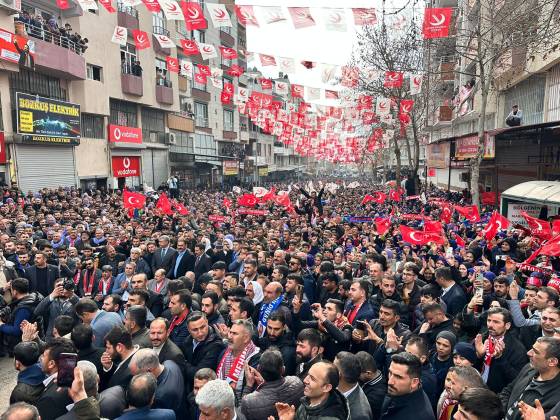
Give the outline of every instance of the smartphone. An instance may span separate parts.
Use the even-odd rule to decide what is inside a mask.
[[[297,285],[296,289],[296,293],[301,303],[302,301],[303,303],[303,296],[304,292],[303,287],[302,285]]]
[[[446,258],[450,258],[453,257],[453,249],[452,247],[448,247],[446,250]]]
[[[366,322],[367,321],[357,321],[356,325],[356,329],[358,329],[362,331],[367,331]]]
[[[482,286],[482,284],[484,280],[484,273],[480,272],[478,272],[477,275],[477,282],[479,282]]]
[[[477,287],[475,291],[475,296],[478,298],[482,298],[483,296],[483,287],[481,286],[479,287]]]
[[[78,356],[76,353],[61,353],[58,360],[58,367],[57,382],[58,386],[63,387],[71,387],[72,383],[74,379],[74,368],[77,366]]]

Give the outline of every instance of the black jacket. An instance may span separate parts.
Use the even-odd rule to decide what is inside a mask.
[[[262,338],[253,338],[253,340],[262,352],[273,346],[279,349],[282,355],[284,363],[286,376],[293,375],[296,369],[296,345],[295,340],[291,331],[286,331],[283,335],[276,340],[271,340],[266,333]]]
[[[46,284],[38,284],[37,277],[37,266],[32,266],[25,270],[25,276],[29,281],[29,292],[39,291],[43,296],[49,295],[54,289],[54,285],[56,281],[60,276],[59,268],[53,265],[47,264],[47,280]]]
[[[519,373],[519,374],[499,395],[506,413],[505,420],[521,420],[522,416],[518,408],[518,401],[522,400],[530,405],[534,405],[535,399],[539,399],[546,414],[559,402],[560,388],[560,373],[556,377],[548,381],[540,382],[536,386],[531,381],[538,376],[538,372],[528,363]]]
[[[468,302],[465,293],[463,289],[460,285],[456,283],[451,288],[446,294],[440,298],[444,301],[447,306],[447,313],[453,316],[461,312]]]
[[[213,327],[209,327],[209,333],[205,341],[198,344],[197,346],[193,351],[193,339],[190,335],[180,347],[185,357],[186,363],[186,375],[187,384],[192,385],[196,371],[202,368],[209,368],[216,371],[220,355],[226,347],[220,335],[215,331]]]
[[[381,411],[383,403],[387,390],[387,383],[383,375],[380,373],[378,377],[375,378],[368,382],[361,384],[362,388],[368,400],[372,412],[373,420],[379,420],[381,415]]]
[[[179,253],[175,254],[174,258],[170,267],[167,273],[167,278],[171,279],[175,279],[185,275],[186,272],[194,270],[195,258],[194,254],[190,250],[186,250],[185,254],[182,257],[177,268],[177,273],[175,276],[175,268],[176,262],[179,256]]]
[[[493,359],[491,363],[487,382],[486,383],[489,389],[496,393],[499,393],[516,378],[519,373],[528,361],[526,352],[524,347],[512,333],[508,332],[505,336],[504,340],[505,348],[501,357]]]
[[[428,345],[430,352],[435,349],[435,344],[436,338],[439,333],[443,331],[449,331],[455,333],[453,326],[453,319],[449,319],[436,326],[429,329],[424,333],[419,333],[421,326],[419,326],[414,333],[419,335],[425,339]]]
[[[92,346],[85,349],[78,350],[78,361],[88,361],[92,363],[96,366],[97,371],[100,376],[103,369],[101,362],[101,357],[105,350],[106,349],[97,348]]]
[[[395,397],[387,397],[385,400],[383,405],[381,419],[384,420],[408,420],[412,419],[417,420],[435,420],[435,415],[430,402],[427,396],[421,387],[419,389],[411,393]]]
[[[44,390],[43,392],[36,402],[35,406],[37,407],[42,420],[54,420],[67,413],[66,406],[73,402],[69,396],[66,388],[58,392],[58,387],[56,381],[52,380]]]
[[[175,343],[168,339],[164,344],[161,349],[159,355],[159,360],[161,364],[166,360],[170,360],[175,362],[180,368],[186,381],[187,366],[183,352],[181,350]]]
[[[333,419],[342,420],[350,420],[350,412],[346,398],[336,389],[332,390],[327,400],[320,404],[312,407],[306,397],[301,398],[301,403],[296,412],[296,420],[335,420]]]

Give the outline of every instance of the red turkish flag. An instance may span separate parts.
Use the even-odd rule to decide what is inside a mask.
[[[442,229],[442,225],[439,221],[435,221],[425,220],[424,223],[424,230],[425,232],[436,233],[441,233]]]
[[[415,230],[405,225],[400,225],[399,229],[402,235],[403,241],[415,245],[425,245],[426,241],[425,233],[420,231]]]
[[[262,78],[260,80],[261,88],[264,90],[271,90],[272,88],[272,79]]]
[[[550,256],[559,256],[560,254],[560,235],[558,235],[549,240],[542,246],[540,250],[540,254]]]
[[[255,195],[247,193],[241,196],[237,199],[238,205],[248,207],[253,207],[258,203],[258,199]]]
[[[187,39],[181,39],[180,42],[181,42],[181,46],[183,49],[183,53],[186,55],[195,55],[200,53],[200,51],[198,45],[195,40]]]
[[[304,89],[302,85],[292,84],[291,87],[291,94],[293,98],[304,98]]]
[[[560,234],[560,219],[553,219],[552,222],[552,227],[553,235],[555,236],[559,234]]]
[[[404,78],[404,73],[400,72],[392,71],[387,71],[385,74],[384,87],[391,88],[398,88],[402,87]]]
[[[372,195],[368,194],[366,194],[362,200],[361,203],[362,206],[368,203],[369,202],[374,201],[374,197]]]
[[[489,205],[494,205],[495,203],[495,199],[496,197],[495,192],[489,191],[491,192],[483,192],[481,195],[481,200],[482,204]]]
[[[231,207],[232,203],[233,202],[226,197],[224,197],[223,202],[223,206],[229,209]]]
[[[276,195],[274,198],[274,202],[278,205],[288,208],[292,207],[292,204],[289,197],[289,194],[285,193],[284,194]]]
[[[531,230],[532,235],[542,239],[550,239],[552,236],[552,230],[550,225],[548,221],[538,219],[528,215],[526,212],[522,211],[521,214],[527,222]]]
[[[230,60],[238,58],[238,55],[236,50],[235,49],[223,46],[220,46],[219,48],[222,58],[226,59],[230,59]]]
[[[441,205],[442,211],[441,209],[440,220],[446,224],[450,223],[452,215],[452,209],[450,204],[448,203],[444,203]]]
[[[480,221],[480,217],[478,207],[474,205],[470,205],[472,206],[454,206],[454,209],[461,215],[465,217],[468,221],[474,223],[474,222],[478,222]]]
[[[237,16],[239,23],[244,26],[254,26],[259,27],[259,24],[254,13],[253,5],[235,5],[235,12]]]
[[[175,200],[174,200],[170,203],[172,203],[172,207],[181,215],[185,216],[189,214],[189,212],[188,208],[183,205]]]
[[[149,11],[153,13],[159,13],[161,10],[161,8],[158,1],[156,0],[142,0],[142,1],[147,9]]]
[[[138,50],[149,48],[151,46],[148,34],[144,31],[138,30],[133,30],[132,33],[134,40],[137,51]]]
[[[395,201],[401,201],[401,194],[396,190],[390,190],[389,195],[390,200]]]
[[[111,0],[99,0],[99,3],[101,3],[109,13],[115,13],[116,11],[116,10],[112,5]]]
[[[205,29],[208,27],[201,4],[193,2],[182,2],[181,7],[183,11],[185,22],[186,29],[190,31],[195,30]]]
[[[390,228],[391,223],[390,218],[376,218],[375,221],[376,228],[379,235],[384,235]]]
[[[67,9],[69,6],[68,0],[56,0],[56,1],[58,8],[62,9],[63,10]]]
[[[162,192],[156,204],[156,208],[160,209],[161,210],[163,214],[169,215],[173,214],[173,212],[171,208],[171,204],[166,194]]]
[[[169,72],[173,72],[178,73],[179,71],[179,66],[178,59],[175,57],[167,56],[166,58],[167,68]]]
[[[452,8],[426,8],[423,23],[423,35],[425,39],[441,38],[448,37],[451,20]]]
[[[379,204],[381,204],[385,202],[387,198],[387,196],[384,192],[378,191],[377,191],[373,193],[373,197],[374,197],[373,201]]]
[[[123,192],[123,204],[124,208],[141,209],[145,207],[146,197],[142,194],[138,193],[129,191],[126,188]]]
[[[454,232],[454,234],[453,232],[454,238],[458,246],[462,248],[465,248],[465,241],[458,235]]]
[[[509,224],[509,220],[500,214],[496,211],[494,211],[487,225],[483,231],[485,237],[488,242],[493,238],[494,238],[498,230],[503,230],[508,228]]]

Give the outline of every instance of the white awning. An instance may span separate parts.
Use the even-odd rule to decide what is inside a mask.
[[[555,206],[560,206],[560,182],[552,181],[528,181],[530,182],[521,183],[506,190],[501,194],[502,198],[507,198],[528,203],[541,204],[549,204]]]

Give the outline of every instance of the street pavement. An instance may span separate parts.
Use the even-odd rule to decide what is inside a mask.
[[[14,368],[13,358],[5,357],[0,358],[0,413],[5,411],[9,404],[9,398],[12,390],[15,386],[16,383],[17,373]]]

